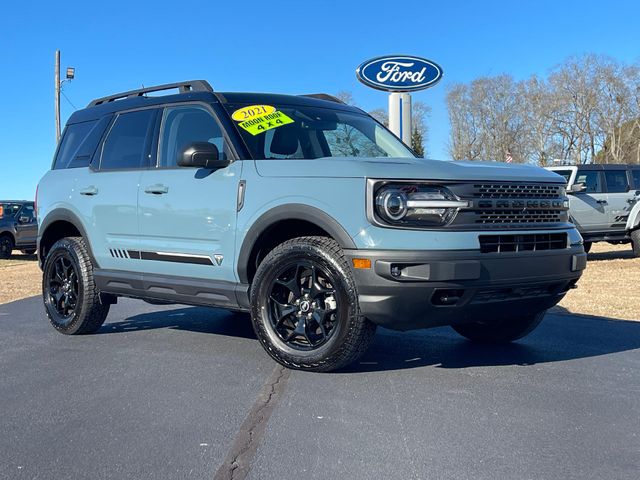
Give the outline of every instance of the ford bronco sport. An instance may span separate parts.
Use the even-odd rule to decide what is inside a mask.
[[[6,259],[10,257],[14,249],[20,249],[23,253],[32,255],[36,251],[37,229],[37,224],[33,201],[0,201],[0,259]]]
[[[137,90],[98,99],[69,118],[50,171],[40,181],[37,199],[39,230],[38,252],[43,272],[43,299],[52,327],[67,335],[97,332],[118,296],[140,298],[151,302],[205,305],[250,312],[255,333],[269,355],[286,367],[327,372],[353,362],[368,348],[377,326],[402,330],[449,325],[469,339],[485,342],[511,341],[526,336],[577,281],[586,265],[581,236],[568,220],[564,178],[537,167],[494,163],[429,161],[420,158],[367,113],[324,94],[296,96],[268,94],[215,92],[202,80]],[[177,88],[179,93],[148,97],[147,93]]]
[[[589,251],[593,242],[606,241],[613,244],[630,243],[635,256],[640,258],[640,165],[608,164],[547,167],[552,171],[563,176],[567,183],[567,191],[569,195],[570,217],[583,237],[585,251]]]

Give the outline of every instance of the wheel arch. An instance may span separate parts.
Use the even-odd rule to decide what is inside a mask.
[[[626,230],[633,230],[640,227],[640,201],[633,206],[627,220]]]
[[[251,226],[244,238],[238,256],[237,271],[240,282],[246,284],[250,283],[261,259],[273,248],[284,241],[300,236],[315,235],[327,236],[334,239],[342,248],[351,249],[357,248],[351,237],[339,222],[325,212],[315,207],[302,204],[285,204],[274,208],[261,215]]]
[[[93,264],[97,266],[84,226],[78,217],[73,213],[65,209],[57,209],[50,212],[43,220],[39,228],[37,246],[37,252],[39,264],[41,268],[51,246],[61,238],[73,236],[79,236],[85,239],[89,255]]]

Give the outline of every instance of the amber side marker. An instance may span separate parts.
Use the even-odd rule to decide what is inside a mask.
[[[370,269],[371,267],[371,261],[370,259],[360,258],[353,258],[352,261],[354,268],[359,269]]]

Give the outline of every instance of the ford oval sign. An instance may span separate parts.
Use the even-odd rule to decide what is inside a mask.
[[[421,90],[431,87],[441,79],[443,72],[441,67],[432,61],[419,57],[399,55],[392,55],[374,58],[363,63],[357,68],[356,73],[358,80],[368,86],[380,90],[400,92],[407,92]]]

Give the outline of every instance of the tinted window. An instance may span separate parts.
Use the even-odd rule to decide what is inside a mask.
[[[65,128],[64,134],[62,138],[54,164],[54,169],[61,169],[70,168],[78,150],[83,141],[95,125],[97,121],[89,121],[91,122],[86,122],[69,125]],[[82,165],[73,165],[77,167]]]
[[[632,170],[631,170],[634,183],[634,186],[636,190],[640,190],[640,169],[634,169]]]
[[[148,157],[150,133],[153,128],[153,121],[156,110],[145,110],[121,114],[116,119],[104,143],[100,165],[101,170],[144,168],[148,166]]]
[[[572,170],[553,170],[553,173],[555,173],[564,177],[566,182],[568,183],[570,179],[572,172]]]
[[[13,216],[20,210],[21,204],[9,203],[2,203],[4,204],[0,204],[0,217],[5,217],[3,216],[9,217]]]
[[[34,206],[32,205],[25,205],[22,209],[19,214],[20,217],[27,217],[29,218],[28,222],[32,222],[34,219],[35,215],[34,210]]]
[[[627,192],[629,188],[627,175],[626,170],[605,170],[604,174],[608,193],[614,193]]]
[[[583,192],[588,193],[600,193],[603,191],[601,183],[600,178],[599,172],[594,170],[586,171],[578,171],[576,178],[575,183],[581,183],[585,184],[586,190]]]
[[[221,158],[227,158],[229,154],[227,143],[224,139],[221,127],[216,120],[207,110],[197,107],[178,107],[165,109],[162,135],[161,136],[161,151],[159,167],[173,167],[177,165],[178,156],[183,149],[193,142],[208,142],[217,146]]]

